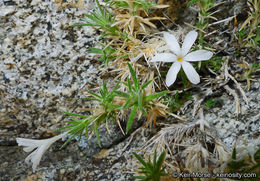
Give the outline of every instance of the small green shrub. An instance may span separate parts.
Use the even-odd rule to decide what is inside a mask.
[[[157,154],[155,150],[154,154],[153,161],[152,163],[150,157],[149,158],[147,162],[146,162],[137,154],[133,152],[133,154],[137,159],[143,166],[144,167],[139,168],[139,172],[137,173],[143,174],[141,175],[139,176],[134,176],[134,178],[139,180],[146,181],[160,181],[160,177],[162,176],[166,176],[169,175],[165,173],[165,166],[163,169],[162,166],[166,155],[166,151],[162,152],[158,159],[159,160],[156,160]]]

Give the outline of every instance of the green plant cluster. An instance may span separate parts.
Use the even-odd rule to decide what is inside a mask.
[[[83,18],[80,20],[87,22],[85,23],[75,24],[71,26],[89,26],[96,27],[102,30],[103,30],[102,35],[100,38],[100,39],[105,37],[108,36],[120,36],[120,33],[117,27],[112,25],[115,23],[115,17],[112,17],[111,13],[106,10],[102,8],[98,0],[96,0],[98,8],[98,9],[93,12],[92,12],[89,14],[85,14],[83,15],[87,18]]]
[[[162,152],[158,159],[155,158],[157,158],[157,154],[155,150],[153,158],[153,162],[151,162],[150,156],[147,162],[144,162],[146,161],[142,159],[142,157],[137,154],[133,152],[133,154],[137,159],[137,160],[144,166],[139,168],[139,172],[137,172],[141,175],[137,176],[134,176],[134,178],[139,180],[146,181],[160,181],[161,176],[167,176],[169,175],[165,173],[165,166],[163,169],[162,166],[166,155],[166,151]]]
[[[75,24],[71,26],[77,27],[75,26],[89,26],[96,27],[101,30],[102,30],[102,35],[98,39],[102,39],[106,37],[118,37],[122,39],[126,39],[127,35],[123,32],[122,34],[118,28],[118,27],[113,25],[115,22],[115,17],[111,16],[113,15],[105,9],[102,8],[98,0],[96,0],[98,8],[89,14],[84,14],[85,18],[80,19],[86,23]],[[100,61],[107,66],[110,61],[114,59],[115,56],[113,54],[115,53],[115,49],[110,46],[109,44],[105,43],[106,44],[102,44],[102,48],[97,48],[91,47],[89,52],[87,53],[94,53],[100,55]]]
[[[208,61],[203,61],[201,64],[202,69],[203,67],[207,68],[211,68],[212,70],[216,72],[220,70],[222,66],[222,62],[223,63],[226,61],[224,60],[220,57],[219,56],[215,56],[213,57]]]
[[[81,135],[85,129],[86,137],[88,137],[88,131],[91,126],[92,131],[95,132],[97,137],[99,146],[101,147],[101,144],[99,135],[98,128],[101,124],[105,124],[107,121],[116,119],[117,112],[121,110],[131,110],[130,116],[129,116],[126,129],[126,134],[128,133],[132,126],[134,118],[136,117],[138,110],[146,115],[148,110],[150,110],[153,106],[153,100],[165,95],[169,91],[164,91],[150,95],[146,95],[145,89],[151,82],[151,80],[140,86],[140,82],[133,69],[131,65],[128,62],[129,71],[131,72],[132,84],[129,78],[127,83],[121,82],[128,87],[128,92],[125,92],[117,90],[120,83],[120,81],[118,82],[111,92],[108,91],[106,82],[103,82],[103,87],[99,91],[99,95],[91,91],[87,92],[93,97],[85,99],[96,101],[100,102],[99,103],[99,108],[94,111],[93,115],[90,116],[72,113],[64,112],[65,113],[74,117],[70,118],[73,121],[67,121],[69,125],[57,130],[58,131],[65,129],[69,129],[69,132],[72,136],[67,140],[63,146],[67,144],[72,139],[79,134],[81,138]],[[123,103],[124,104],[116,104],[115,97]],[[78,117],[83,119],[78,119],[72,118]]]
[[[215,13],[210,12],[211,8],[214,7],[214,0],[192,0],[188,2],[187,6],[189,6],[193,4],[197,4],[200,10],[199,12],[198,21],[196,24],[196,27],[200,30],[199,37],[199,43],[201,47],[208,46],[209,48],[209,45],[205,42],[204,37],[205,34],[209,24],[209,20],[212,19],[216,20],[216,18],[215,18],[211,15]]]
[[[115,6],[121,8],[121,9],[125,9],[130,10],[131,13],[134,17],[138,11],[141,10],[145,10],[147,14],[148,12],[150,7],[156,6],[157,4],[148,1],[138,0],[129,0],[125,1],[115,0],[108,0],[104,1],[106,2],[111,6]]]
[[[230,173],[255,173],[257,177],[253,177],[249,179],[253,181],[258,181],[260,178],[260,150],[259,148],[253,156],[255,161],[255,163],[252,162],[252,160],[249,155],[243,159],[238,161],[237,156],[239,154],[236,149],[236,147],[234,147],[232,153],[232,159],[227,165],[226,171]],[[250,178],[241,178],[241,180],[247,180]]]
[[[259,47],[260,41],[260,29],[259,25],[260,21],[260,0],[248,0],[247,3],[249,9],[247,18],[241,26],[238,33],[238,37],[239,43],[241,47],[248,47],[255,48]]]

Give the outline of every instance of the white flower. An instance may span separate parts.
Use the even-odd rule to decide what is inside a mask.
[[[30,160],[33,164],[32,167],[34,172],[40,161],[42,156],[49,147],[55,142],[67,134],[67,132],[61,134],[48,139],[40,140],[29,139],[21,138],[16,138],[16,140],[18,144],[18,146],[24,146],[23,150],[26,152],[30,152],[33,151],[31,154],[26,157],[25,162],[28,163],[29,163]]]
[[[167,74],[166,79],[166,85],[168,86],[172,85],[175,81],[178,73],[182,67],[184,71],[191,83],[196,84],[200,83],[200,79],[198,74],[191,64],[188,62],[193,62],[198,61],[207,60],[211,58],[213,54],[212,52],[205,50],[199,50],[189,53],[190,50],[197,37],[198,33],[194,31],[191,31],[186,35],[181,49],[176,38],[172,35],[166,32],[164,33],[164,37],[169,48],[172,52],[173,53],[161,53],[154,56],[151,61],[154,62],[158,61],[167,62],[174,62],[170,68]]]

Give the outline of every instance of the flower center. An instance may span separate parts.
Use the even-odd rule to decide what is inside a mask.
[[[178,62],[182,62],[183,60],[183,58],[182,57],[178,57],[177,60]]]

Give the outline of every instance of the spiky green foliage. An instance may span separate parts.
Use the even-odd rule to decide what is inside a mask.
[[[213,99],[210,99],[206,101],[205,104],[206,107],[210,108],[216,105],[217,101]]]
[[[118,36],[119,34],[118,28],[115,26],[111,26],[113,25],[115,21],[115,17],[112,16],[111,13],[101,7],[99,2],[96,0],[98,8],[99,9],[97,9],[89,14],[84,14],[85,17],[87,17],[80,20],[87,22],[85,23],[71,25],[74,26],[90,26],[97,27],[102,30],[103,30],[103,35],[100,37],[104,37],[109,35],[112,36]]]
[[[63,111],[66,114],[73,117],[70,117],[71,120],[69,121],[64,121],[70,124],[62,128],[56,130],[56,131],[60,131],[65,129],[69,129],[68,135],[69,133],[71,136],[62,146],[62,148],[70,142],[75,136],[80,135],[80,139],[82,135],[84,130],[85,130],[86,136],[88,135],[88,130],[90,123],[91,125],[92,120],[88,118],[90,117],[86,115],[77,114]],[[75,119],[75,117],[78,117],[82,119]]]
[[[204,66],[210,68],[214,71],[219,71],[221,69],[223,61],[224,62],[226,61],[222,59],[222,58],[218,56],[214,56],[208,61],[203,61],[201,64],[202,69]]]
[[[154,99],[156,99],[162,96],[168,92],[169,91],[165,91],[157,93],[150,95],[146,95],[145,90],[145,89],[151,82],[151,80],[140,86],[140,82],[135,73],[132,66],[128,63],[128,67],[130,72],[133,83],[133,86],[128,78],[128,82],[123,84],[128,87],[128,92],[116,91],[117,95],[127,99],[126,103],[122,107],[122,109],[130,108],[132,109],[128,120],[126,129],[126,133],[128,133],[133,123],[134,118],[138,110],[142,112],[143,114],[147,114],[147,110],[149,110],[150,106],[150,102]]]
[[[101,62],[107,66],[108,66],[108,63],[116,57],[112,55],[114,54],[112,53],[115,53],[115,49],[114,49],[110,46],[102,45],[102,46],[101,50],[100,48],[95,48],[91,47],[90,49],[92,50],[88,51],[88,53],[94,53],[100,56],[100,59],[98,60],[103,61]]]
[[[134,176],[134,178],[139,180],[146,181],[160,181],[160,177],[162,176],[166,176],[169,175],[165,173],[165,166],[163,169],[162,166],[166,155],[166,151],[162,152],[158,159],[159,160],[156,160],[157,156],[156,150],[154,153],[153,162],[151,162],[150,156],[147,162],[144,160],[137,154],[133,152],[133,154],[137,159],[143,166],[144,167],[139,168],[139,173],[141,174],[143,174],[139,176]]]
[[[173,113],[180,110],[180,108],[182,108],[183,107],[185,102],[192,99],[191,94],[193,92],[187,92],[179,93],[178,90],[174,96],[165,96],[164,99],[164,104],[168,105],[169,109],[170,107],[170,112]]]
[[[260,20],[260,0],[249,0],[247,1],[248,9],[249,9],[247,13],[248,13],[248,17],[247,18],[241,26],[238,33],[239,42],[240,46],[245,47],[243,46],[248,47],[259,48],[260,40],[260,30],[259,26]]]
[[[115,119],[117,109],[121,106],[113,104],[114,97],[116,96],[115,91],[118,87],[119,85],[119,81],[117,84],[110,93],[108,90],[106,84],[107,83],[103,81],[103,86],[99,91],[99,95],[95,93],[90,91],[88,93],[93,97],[85,99],[98,101],[100,107],[97,109],[92,109],[94,110],[94,114],[90,116],[66,112],[63,112],[71,116],[73,116],[69,118],[73,121],[65,121],[70,124],[68,125],[63,128],[57,130],[57,131],[65,129],[69,129],[69,134],[73,135],[65,142],[63,146],[64,146],[69,142],[76,136],[79,135],[81,139],[81,137],[83,132],[85,129],[86,137],[88,137],[88,130],[90,129],[94,132],[95,132],[97,137],[99,146],[101,147],[101,144],[99,135],[98,128],[102,123],[106,123],[106,121]],[[84,118],[82,119],[75,119],[74,117]]]
[[[156,6],[157,4],[147,1],[141,0],[122,0],[124,1],[120,0],[106,0],[107,3],[111,6],[115,6],[120,8],[129,10],[132,14],[133,16],[135,15],[137,11],[142,9],[147,12],[148,12],[149,8],[153,6]]]

